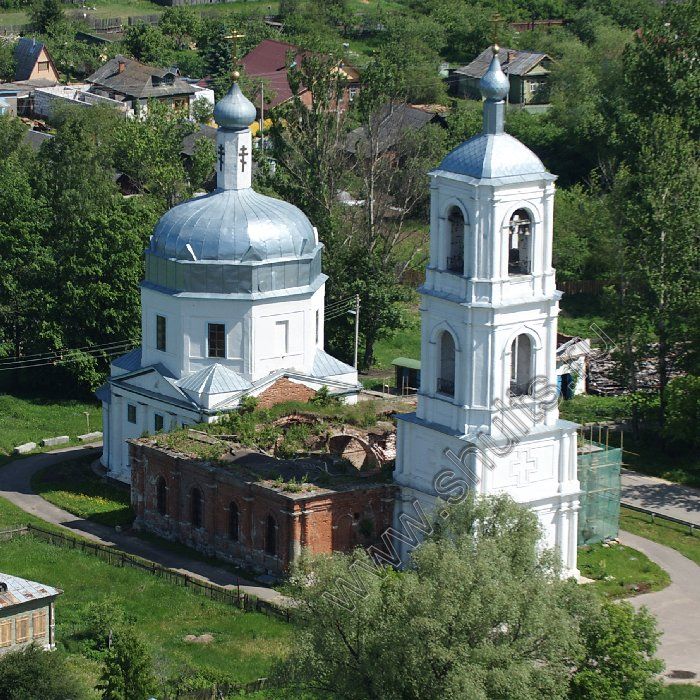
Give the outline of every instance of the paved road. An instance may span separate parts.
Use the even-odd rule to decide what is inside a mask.
[[[240,582],[242,590],[259,598],[271,602],[283,602],[284,598],[277,591],[237,577],[227,570],[178,553],[164,551],[157,546],[126,533],[118,533],[112,528],[80,518],[57,507],[32,492],[30,481],[33,474],[47,466],[91,452],[96,456],[100,455],[101,446],[75,447],[34,455],[11,462],[0,469],[0,496],[10,501],[25,511],[47,522],[64,527],[86,538],[156,562],[164,566],[205,581],[232,588]]]
[[[668,572],[672,583],[662,591],[640,595],[629,599],[635,607],[646,606],[657,618],[659,626],[663,633],[658,654],[666,663],[665,678],[670,682],[700,683],[700,566],[670,548],[629,533],[620,531],[620,542],[640,551]]]
[[[622,491],[622,500],[638,506],[644,507],[680,519],[696,524],[700,527],[700,490],[683,486],[658,478],[644,475],[631,470],[621,469]]]

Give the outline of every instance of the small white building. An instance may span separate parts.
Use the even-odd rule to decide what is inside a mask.
[[[420,303],[422,321],[421,376],[416,413],[398,415],[397,457],[395,480],[401,489],[396,504],[394,527],[406,537],[401,546],[402,560],[407,561],[415,529],[407,518],[420,521],[420,514],[433,512],[440,499],[455,499],[469,490],[482,494],[506,493],[535,510],[543,529],[545,545],[559,548],[564,575],[576,575],[577,520],[580,488],[577,473],[577,425],[559,419],[556,350],[560,292],[556,291],[552,254],[554,179],[534,153],[504,131],[505,100],[510,86],[495,51],[479,86],[485,99],[483,132],[455,148],[431,174],[431,226],[430,257]]]
[[[260,194],[251,188],[252,146],[249,125],[255,118],[255,108],[235,82],[225,97],[216,104],[218,168],[215,192],[189,200],[168,211],[156,226],[146,253],[146,274],[142,286],[142,346],[113,361],[109,381],[96,392],[103,405],[104,447],[102,461],[113,477],[129,483],[131,474],[126,439],[199,422],[214,422],[221,413],[234,410],[245,396],[275,395],[275,400],[305,396],[323,386],[346,401],[355,401],[360,388],[356,370],[324,352],[324,298],[326,277],[321,271],[321,246],[316,229],[299,209],[289,203]]]

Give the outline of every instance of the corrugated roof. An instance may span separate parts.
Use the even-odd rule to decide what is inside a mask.
[[[175,75],[172,71],[158,68],[119,55],[104,64],[87,79],[88,82],[128,96],[132,98],[144,98],[183,95],[191,95],[196,92],[195,88]],[[120,73],[120,63],[124,64]]]
[[[18,40],[14,50],[14,58],[16,63],[15,80],[28,80],[45,45],[33,38],[23,37]]]
[[[414,359],[402,357],[398,357],[392,360],[391,364],[395,366],[406,367],[406,368],[420,370],[421,368],[421,361]]]
[[[230,393],[250,389],[252,384],[239,374],[223,365],[217,363],[196,372],[176,383],[179,388],[185,391],[198,394],[209,394]]]
[[[385,151],[397,143],[405,131],[410,129],[418,130],[440,116],[435,113],[406,104],[386,104],[371,119],[379,122],[377,129],[377,137],[380,153]],[[358,127],[349,133],[346,140],[346,150],[351,153],[355,153],[359,143],[364,142],[367,136],[365,127]]]
[[[526,74],[543,60],[549,58],[548,54],[504,48],[500,48],[498,56],[503,71],[508,75],[514,75],[521,76]],[[479,79],[486,73],[493,56],[493,50],[489,47],[470,63],[457,69],[456,73]]]
[[[62,591],[56,588],[0,572],[0,610],[31,601],[58,596]]]
[[[355,368],[336,359],[321,349],[317,348],[312,368],[312,376],[319,378],[336,376],[356,372]]]
[[[112,361],[112,365],[129,372],[137,370],[141,368],[142,356],[142,351],[141,347],[138,347]]]

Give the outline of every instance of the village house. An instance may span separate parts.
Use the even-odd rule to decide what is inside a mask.
[[[19,649],[34,643],[47,650],[55,648],[54,630],[55,626],[54,603],[61,590],[42,584],[0,572],[0,654]]]
[[[291,43],[272,39],[265,39],[240,60],[248,78],[264,81],[264,90],[271,92],[271,100],[265,102],[264,110],[271,109],[291,99],[293,95],[288,78],[289,65],[299,65],[311,52]],[[358,70],[347,64],[341,63],[336,67],[347,81],[341,103],[341,109],[346,109],[356,96],[360,87]],[[309,106],[311,102],[311,94],[303,85],[300,91],[300,97],[303,103]],[[258,110],[260,110],[260,93],[258,93],[255,100]]]
[[[183,109],[189,114],[191,110],[191,105],[197,95],[198,89],[178,76],[176,69],[160,69],[120,55],[119,55],[104,64],[87,79],[90,93],[128,104],[128,113],[132,114],[147,109],[148,100],[152,99],[166,104],[174,109]]]
[[[51,56],[45,44],[29,37],[21,37],[16,44],[14,51],[14,57],[16,65],[15,74],[15,81],[40,81],[44,84],[56,84],[59,80],[59,73]]]
[[[523,106],[548,104],[549,100],[549,83],[551,60],[547,54],[500,47],[498,55],[504,73],[508,76],[510,84],[507,100],[509,104]],[[481,99],[479,84],[481,79],[487,71],[493,54],[489,47],[470,63],[455,70],[451,77],[452,90],[456,95],[473,99]]]

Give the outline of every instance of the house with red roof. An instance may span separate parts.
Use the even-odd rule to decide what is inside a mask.
[[[311,55],[310,51],[288,42],[272,39],[265,39],[248,53],[241,61],[246,74],[251,78],[258,78],[265,81],[265,90],[270,90],[272,94],[271,99],[265,106],[266,110],[271,109],[291,99],[293,95],[288,78],[288,70],[290,66],[301,63],[305,57]],[[357,70],[348,64],[340,62],[338,68],[348,81],[343,97],[342,108],[346,109],[352,101],[359,90],[359,74]],[[300,96],[304,104],[310,104],[311,96],[308,89],[301,87]]]

